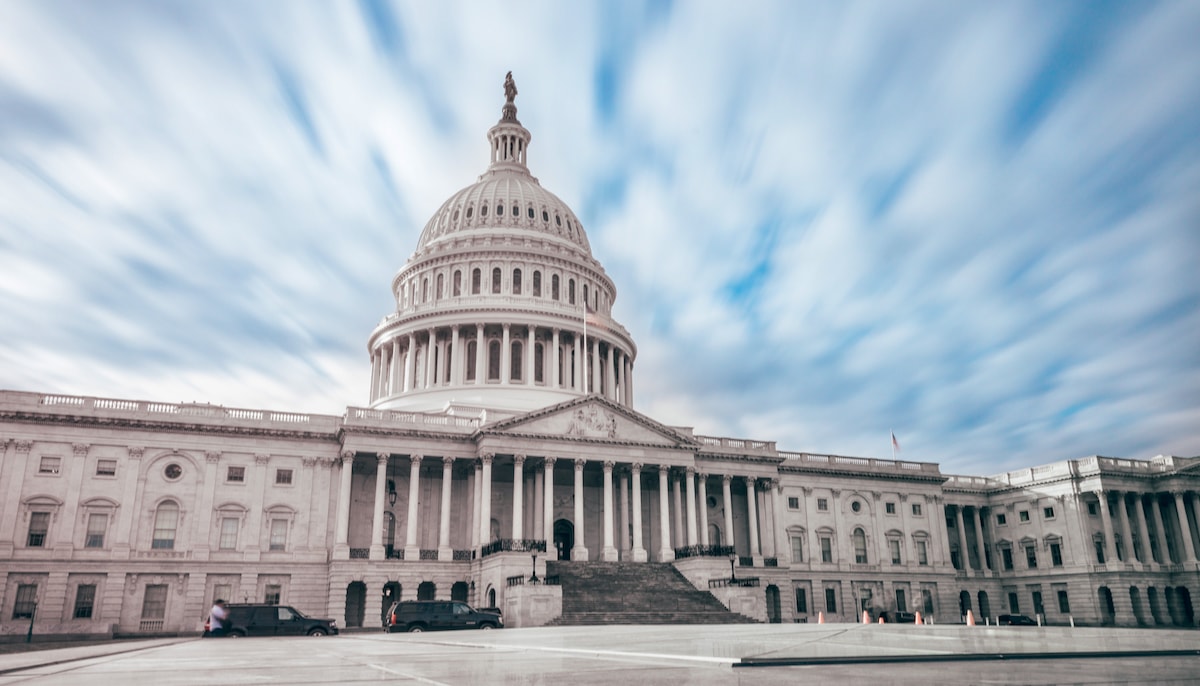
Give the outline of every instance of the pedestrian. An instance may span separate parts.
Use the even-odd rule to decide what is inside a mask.
[[[210,611],[209,624],[209,635],[213,637],[223,637],[227,635],[228,625],[228,612],[223,599],[216,599]]]

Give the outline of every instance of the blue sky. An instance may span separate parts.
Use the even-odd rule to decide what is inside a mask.
[[[776,440],[781,449],[888,457],[893,429],[906,459],[938,461],[946,472],[985,474],[1093,454],[1138,457],[1200,454],[1200,4],[1194,2],[540,3],[5,2],[0,16],[0,388],[330,413],[367,402],[367,334],[391,306],[389,280],[409,256],[429,215],[487,165],[485,130],[498,119],[505,71],[515,74],[521,120],[533,133],[529,165],[545,186],[575,208],[619,293],[614,312],[639,342],[635,406],[655,418],[704,433]]]

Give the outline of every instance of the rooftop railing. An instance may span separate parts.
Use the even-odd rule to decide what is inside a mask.
[[[175,418],[249,421],[259,423],[283,424],[317,430],[335,431],[338,420],[336,416],[228,407],[204,403],[170,403],[84,396],[76,396],[47,394],[5,393],[4,402],[16,398],[18,406],[33,404],[48,411],[63,410],[82,413],[111,416],[116,415],[139,416],[146,418]],[[31,398],[37,401],[30,403]]]

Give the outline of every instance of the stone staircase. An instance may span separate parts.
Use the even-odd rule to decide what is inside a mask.
[[[607,562],[560,562],[547,562],[547,574],[559,576],[563,598],[563,614],[549,625],[668,624],[708,624],[755,623],[753,619],[729,610],[709,592],[696,589],[673,565],[663,563]]]

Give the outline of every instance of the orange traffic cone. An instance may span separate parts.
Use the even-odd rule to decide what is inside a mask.
[[[868,610],[864,610],[862,616],[862,624],[870,624],[870,619]]]
[[[820,611],[818,617],[818,624],[825,624],[825,617],[823,611]]]
[[[885,624],[885,618],[881,615],[878,619],[878,623],[881,624]]]
[[[918,625],[919,625],[923,624],[923,620],[920,611],[915,612],[915,618],[914,623]]]
[[[972,611],[968,608],[966,618],[966,626],[976,626],[975,618]]]

